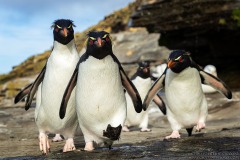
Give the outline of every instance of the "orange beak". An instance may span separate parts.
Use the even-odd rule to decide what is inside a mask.
[[[172,68],[176,62],[175,62],[171,60],[168,62],[168,68]]]
[[[67,29],[65,27],[63,30],[63,36],[66,37],[67,37],[68,33]]]
[[[102,42],[101,38],[98,37],[97,42],[98,42],[98,46],[101,47],[102,46]]]

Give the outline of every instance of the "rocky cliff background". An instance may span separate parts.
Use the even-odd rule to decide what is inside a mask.
[[[84,42],[88,31],[93,30],[99,30],[104,29],[112,34],[114,45],[114,52],[121,62],[129,75],[135,71],[136,63],[141,60],[149,60],[153,62],[151,64],[153,71],[155,66],[162,63],[167,57],[170,51],[176,49],[183,49],[191,52],[194,59],[202,66],[209,64],[214,64],[217,68],[219,77],[225,81],[233,90],[239,90],[240,86],[240,66],[238,62],[240,58],[240,4],[239,0],[224,0],[220,1],[216,0],[195,0],[191,1],[183,0],[175,0],[171,1],[163,0],[137,0],[128,6],[107,16],[97,24],[80,33],[75,33],[75,38],[77,45],[79,51],[84,52]],[[11,102],[16,93],[26,85],[32,82],[46,62],[51,50],[47,50],[44,52],[30,57],[25,61],[14,67],[10,73],[4,75],[0,75],[0,102]]]

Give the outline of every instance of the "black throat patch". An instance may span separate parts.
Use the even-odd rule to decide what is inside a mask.
[[[109,138],[109,139],[114,141],[115,140],[119,140],[122,128],[121,124],[117,127],[112,127],[109,123],[106,130],[107,131],[103,130],[103,136]]]

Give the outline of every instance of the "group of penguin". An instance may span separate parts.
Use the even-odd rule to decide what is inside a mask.
[[[74,39],[74,25],[73,21],[65,19],[55,20],[52,26],[54,38],[53,47],[51,54],[42,70],[33,83],[29,85],[18,93],[15,98],[15,103],[17,103],[27,95],[25,109],[28,110],[36,92],[36,98],[35,121],[39,131],[39,146],[44,155],[49,153],[50,147],[48,139],[48,133],[54,133],[63,135],[66,140],[66,142],[63,148],[63,152],[71,151],[76,149],[74,143],[74,135],[78,125],[83,133],[85,144],[84,151],[92,151],[97,146],[106,146],[110,149],[114,141],[119,139],[122,130],[129,131],[128,127],[132,125],[139,125],[142,131],[151,131],[148,127],[148,105],[153,100],[164,114],[166,114],[173,131],[173,133],[165,138],[180,138],[179,129],[186,128],[190,136],[195,125],[197,132],[204,128],[207,115],[207,102],[201,87],[201,83],[210,85],[231,100],[232,95],[230,90],[222,80],[202,70],[191,58],[189,53],[182,50],[175,50],[171,52],[168,61],[167,66],[163,74],[152,84],[152,80],[149,62],[140,62],[136,73],[130,80],[112,50],[112,42],[109,33],[102,31],[92,31],[88,33],[86,43],[86,52],[80,57],[78,53]],[[157,93],[164,88],[165,90],[167,106]]]

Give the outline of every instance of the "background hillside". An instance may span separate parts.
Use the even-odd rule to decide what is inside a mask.
[[[240,2],[236,0],[221,1],[195,0],[190,2],[185,0],[175,0],[171,1],[163,0],[136,0],[136,1],[121,9],[107,16],[97,24],[80,33],[75,33],[75,38],[78,50],[81,51],[84,46],[86,35],[90,30],[100,30],[104,29],[112,34],[115,45],[115,53],[122,63],[127,63],[136,62],[140,60],[149,60],[160,61],[152,65],[160,64],[166,57],[169,51],[175,49],[183,49],[191,52],[194,59],[203,67],[208,64],[212,64],[217,67],[219,77],[225,81],[232,89],[239,89],[240,71],[238,60],[240,57],[240,26]],[[12,98],[21,88],[33,81],[36,75],[40,72],[51,52],[51,49],[44,52],[30,57],[19,65],[13,67],[12,71],[7,74],[0,75],[0,97]],[[125,66],[126,71],[131,74],[131,69],[135,64]],[[128,27],[143,27],[147,29],[136,29]],[[125,33],[126,30],[133,33]]]

